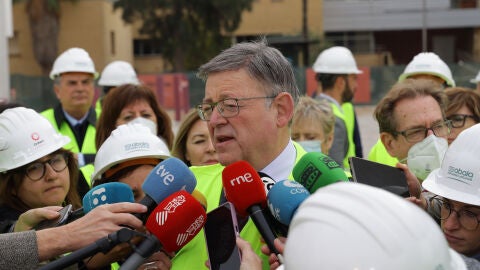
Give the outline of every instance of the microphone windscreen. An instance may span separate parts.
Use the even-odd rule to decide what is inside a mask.
[[[192,191],[191,194],[203,207],[206,211],[207,207],[207,201],[205,196],[199,191],[195,189],[195,190]]]
[[[265,173],[261,172],[258,172],[259,175],[264,185],[266,193],[268,194],[269,191],[276,182],[275,180]]]
[[[142,186],[142,190],[158,204],[174,192],[181,190],[185,190],[190,193],[193,191],[196,185],[196,178],[185,163],[177,158],[171,157],[161,162],[149,173]]]
[[[287,180],[283,180],[276,183],[270,190],[267,197],[268,206],[272,215],[281,223],[285,225],[289,225],[297,208],[310,194],[306,188],[300,184],[294,181]]]
[[[233,203],[238,214],[245,217],[249,215],[248,210],[247,209],[254,205],[258,205],[263,208],[266,207],[266,194],[264,185],[255,169],[246,161],[238,161],[231,164],[224,168],[222,174],[222,181],[224,188],[226,199],[232,203]]]
[[[103,184],[94,187],[86,193],[83,199],[83,210],[85,214],[89,212],[94,208],[100,205],[107,204],[111,204],[121,202],[134,202],[134,197],[133,192],[129,185],[119,182],[111,182]]]
[[[176,252],[193,239],[203,227],[206,221],[206,212],[200,203],[191,195],[183,190],[174,193],[169,196],[158,205],[147,219],[146,226],[147,230],[157,237],[164,249],[168,252]]]
[[[317,189],[336,182],[343,181],[349,181],[342,167],[338,163],[328,156],[318,152],[309,152],[300,159],[294,167],[292,172],[294,179],[305,187],[310,193],[314,193]]]

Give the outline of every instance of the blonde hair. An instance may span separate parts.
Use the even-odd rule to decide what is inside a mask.
[[[293,119],[293,123],[300,120],[305,118],[320,122],[325,137],[333,133],[334,129],[335,121],[335,117],[333,113],[332,109],[330,105],[327,101],[323,100],[317,100],[307,96],[300,97],[295,109]]]

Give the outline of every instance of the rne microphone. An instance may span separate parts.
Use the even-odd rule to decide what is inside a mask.
[[[309,152],[302,157],[294,167],[292,172],[294,179],[305,187],[310,193],[314,193],[317,189],[336,182],[343,181],[349,181],[342,167],[338,163],[328,156],[319,152]]]
[[[287,180],[283,180],[276,183],[270,190],[267,196],[267,200],[268,206],[272,215],[281,223],[285,225],[289,225],[296,211],[299,206],[310,194],[308,190],[302,185],[294,181]]]
[[[196,178],[185,163],[177,158],[171,157],[156,165],[146,178],[142,186],[142,189],[146,195],[138,203],[145,205],[148,209],[146,213],[136,214],[137,217],[143,221],[145,221],[149,215],[158,204],[170,195],[177,191],[184,190],[190,193],[193,191],[196,185]]]
[[[226,199],[234,205],[238,214],[242,216],[250,216],[271,252],[276,254],[279,259],[282,260],[279,252],[274,246],[273,242],[276,237],[266,219],[262,211],[262,209],[266,207],[266,194],[264,185],[258,174],[252,166],[247,161],[238,161],[225,167],[222,173],[222,181],[224,188]]]
[[[191,195],[185,191],[179,191],[172,194],[164,200],[156,207],[148,218],[146,224],[146,229],[156,238],[147,237],[139,246],[135,251],[122,265],[120,269],[124,270],[135,269],[147,258],[162,247],[166,252],[175,252],[179,250],[196,236],[203,227],[206,221],[207,215],[202,205]]]

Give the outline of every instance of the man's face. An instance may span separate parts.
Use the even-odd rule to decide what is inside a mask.
[[[91,105],[94,97],[94,79],[93,75],[88,73],[83,73],[74,72],[70,73],[65,73],[61,75],[59,84],[54,86],[55,91],[56,95],[63,107],[67,112],[72,111],[82,111],[87,112]]]
[[[228,165],[239,160],[245,160],[258,169],[267,164],[283,150],[284,145],[278,146],[279,127],[275,103],[275,99],[266,99],[238,100],[239,110],[238,115],[227,118],[223,117],[215,107],[208,123],[208,127],[212,142],[217,152],[219,162],[224,165]],[[206,82],[204,103],[211,103],[220,101],[226,98],[239,98],[262,97],[267,96],[266,92],[258,82],[253,79],[242,69],[234,71],[228,71],[210,74]],[[273,102],[269,107],[267,102]]]
[[[432,96],[419,96],[412,99],[405,99],[398,101],[394,109],[393,115],[397,123],[396,131],[401,132],[409,129],[425,127],[429,128],[443,121],[442,112],[438,103]],[[408,142],[404,136],[400,134],[395,138],[390,134],[383,133],[381,136],[386,137],[381,139],[390,155],[400,160],[407,158],[409,149],[417,142]],[[427,136],[433,133],[429,130]]]
[[[355,74],[350,74],[346,76],[346,83],[344,91],[342,94],[342,102],[351,102],[353,99],[358,86],[357,75]]]

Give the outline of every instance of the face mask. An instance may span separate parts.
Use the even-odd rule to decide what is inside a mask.
[[[408,168],[412,171],[417,178],[422,181],[426,178],[431,171],[440,167],[444,156],[446,151],[448,147],[448,143],[446,139],[438,137],[434,135],[431,135],[426,138],[420,142],[412,146],[408,152],[407,163]]]
[[[152,134],[157,135],[157,125],[154,121],[147,119],[143,117],[138,117],[133,120],[127,123],[130,123],[128,124],[133,123],[131,124],[137,123],[142,125],[148,127]]]
[[[323,143],[319,140],[308,140],[306,141],[298,141],[297,143],[301,145],[307,153],[308,152],[320,152],[321,154],[321,143]]]

